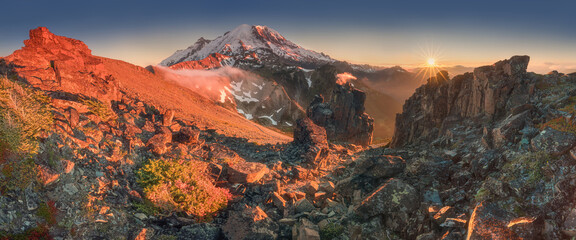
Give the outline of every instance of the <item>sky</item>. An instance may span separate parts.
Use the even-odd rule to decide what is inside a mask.
[[[4,1],[0,10],[0,56],[6,56],[24,45],[22,41],[28,38],[28,31],[39,26],[47,26],[53,33],[85,41],[95,55],[124,60],[141,66],[154,65],[178,50],[190,46],[199,38],[213,39],[241,24],[265,25],[274,29],[293,42],[305,48],[325,53],[336,59],[353,63],[386,66],[399,65],[408,68],[418,67],[426,62],[429,57],[435,58],[438,64],[446,66],[461,65],[473,67],[490,64],[515,55],[531,55],[529,70],[544,73],[554,70],[567,73],[576,71],[576,16],[573,12],[576,7],[576,1],[493,0],[477,1],[448,0],[424,1],[343,1],[339,0],[323,1],[257,1],[253,0],[235,1],[111,1],[107,0],[93,1],[64,0],[44,1]]]

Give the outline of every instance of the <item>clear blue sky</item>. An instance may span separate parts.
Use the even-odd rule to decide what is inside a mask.
[[[171,1],[93,1],[46,0],[42,1],[4,1],[0,13],[0,56],[6,56],[23,45],[22,41],[28,38],[28,30],[40,26],[45,26],[55,33],[85,41],[96,55],[125,60],[143,66],[157,63],[177,50],[185,48],[192,44],[200,37],[212,39],[242,24],[266,25],[277,30],[288,39],[306,48],[326,53],[337,59],[377,65],[389,65],[416,66],[426,60],[427,52],[432,52],[441,64],[474,66],[486,64],[518,54],[526,54],[532,56],[531,69],[541,72],[556,68],[562,71],[576,71],[576,1],[508,1],[504,0],[470,1],[339,1]]]

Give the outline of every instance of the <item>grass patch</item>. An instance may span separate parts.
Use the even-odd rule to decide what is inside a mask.
[[[568,98],[568,104],[565,106],[559,109],[558,110],[566,112],[572,115],[575,115],[576,113],[576,96],[571,96],[573,97]]]
[[[185,213],[189,215],[194,216],[201,220],[210,215],[220,210],[226,206],[231,196],[228,190],[216,187],[204,173],[201,165],[194,161],[190,161],[181,163],[169,160],[160,159],[158,160],[151,160],[137,171],[137,181],[144,189],[145,197],[157,208],[166,213]]]
[[[576,122],[573,118],[558,117],[540,125],[540,129],[542,130],[546,128],[546,126],[559,131],[566,132],[576,134]]]

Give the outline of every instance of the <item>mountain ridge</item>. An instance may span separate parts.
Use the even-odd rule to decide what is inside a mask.
[[[265,26],[243,24],[228,32],[212,40],[207,40],[202,37],[194,44],[185,49],[178,50],[169,57],[161,61],[159,65],[168,67],[181,62],[202,60],[214,52],[233,57],[239,61],[255,53],[257,61],[263,63],[288,62],[303,66],[313,65],[317,66],[335,61],[327,55],[303,48],[286,39],[275,30]]]

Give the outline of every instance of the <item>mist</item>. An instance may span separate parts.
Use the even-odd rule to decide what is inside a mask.
[[[211,70],[174,70],[166,67],[156,66],[156,68],[160,69],[168,80],[173,81],[182,86],[196,92],[201,95],[214,101],[222,102],[223,103],[227,101],[234,103],[233,99],[229,98],[230,88],[232,82],[237,82],[261,77],[257,75],[234,67],[227,66]]]
[[[353,75],[351,73],[345,72],[344,73],[340,73],[336,75],[337,80],[336,81],[337,84],[342,85],[343,85],[348,82],[352,80],[356,80],[357,78]]]

